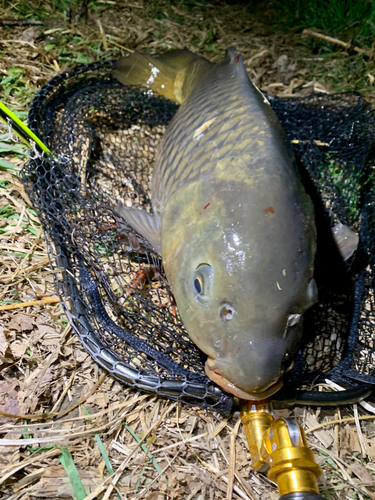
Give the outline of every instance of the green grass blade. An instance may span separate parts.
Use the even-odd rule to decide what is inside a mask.
[[[15,153],[24,156],[26,156],[28,151],[25,144],[17,144],[6,142],[0,140],[0,154],[6,154]],[[0,139],[9,140],[9,133],[6,137],[4,136],[0,136]]]
[[[103,443],[98,433],[95,433],[94,436],[97,442],[104,461],[109,474],[114,474],[114,471],[111,464],[109,460],[109,458]],[[83,410],[86,415],[90,415],[89,414],[87,410],[83,405],[82,408]]]
[[[149,453],[148,456],[158,473],[161,474],[162,472],[162,470],[152,455],[152,454]],[[138,443],[142,440],[125,424],[124,425],[124,426],[134,438]],[[145,454],[146,452],[147,454],[147,447],[143,444],[140,445]]]
[[[107,469],[110,475],[114,474],[114,471],[111,464],[109,460],[109,458],[103,443],[98,433],[95,433],[94,436],[96,440],[98,445],[104,461]]]
[[[98,433],[95,433],[94,436],[99,448],[106,466],[107,470],[111,476],[114,474],[114,471],[109,459],[109,458],[104,445]],[[83,410],[86,415],[90,415],[86,408],[82,405]],[[121,500],[120,496],[117,492],[116,495],[118,499],[119,500]]]
[[[5,160],[0,159],[0,170],[8,170],[19,171],[20,169],[20,167],[18,167],[9,162],[8,162]]]
[[[84,500],[87,496],[77,469],[74,463],[72,456],[67,447],[60,447],[61,451],[61,455],[59,457],[61,463],[66,473],[73,488],[75,500]]]

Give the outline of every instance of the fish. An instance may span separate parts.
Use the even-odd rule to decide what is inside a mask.
[[[135,53],[117,61],[112,74],[125,85],[136,85],[146,93],[165,97],[180,104],[167,129],[156,154],[151,186],[152,213],[118,203],[114,210],[152,244],[161,257],[183,323],[191,340],[207,355],[205,370],[208,377],[226,391],[240,398],[257,401],[266,399],[282,387],[284,373],[291,368],[301,340],[303,315],[317,300],[317,288],[313,277],[316,248],[316,234],[314,206],[302,183],[295,160],[279,122],[266,98],[248,78],[241,54],[231,46],[221,62],[215,64],[186,50],[171,51],[159,56]]]

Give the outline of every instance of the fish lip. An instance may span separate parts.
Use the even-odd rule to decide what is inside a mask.
[[[216,368],[216,364],[213,358],[208,357],[208,358],[205,364],[205,372],[208,377],[214,382],[226,391],[241,399],[257,401],[261,401],[267,399],[279,390],[280,390],[283,384],[283,379],[282,377],[275,383],[262,392],[246,392],[238,387],[218,372]]]

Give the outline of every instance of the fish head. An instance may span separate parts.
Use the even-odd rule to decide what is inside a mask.
[[[281,388],[283,374],[291,367],[301,339],[303,313],[316,301],[317,293],[313,275],[313,265],[315,250],[315,235],[313,211],[311,202],[300,185],[291,187],[291,201],[287,203],[275,194],[274,198],[265,200],[259,189],[255,189],[253,197],[249,195],[249,186],[243,195],[241,188],[229,194],[227,184],[222,193],[217,187],[209,205],[201,203],[202,195],[194,196],[192,192],[178,205],[183,207],[186,218],[179,227],[169,228],[175,236],[162,250],[167,272],[182,320],[191,339],[208,357],[205,368],[207,376],[227,391],[243,399],[263,400]],[[272,190],[272,183],[268,182],[268,195]],[[200,204],[201,210],[193,209]]]

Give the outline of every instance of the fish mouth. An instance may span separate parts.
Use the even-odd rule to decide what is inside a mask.
[[[282,377],[275,383],[270,386],[265,390],[261,392],[247,392],[238,387],[232,382],[227,379],[217,371],[215,359],[208,357],[205,366],[205,372],[208,377],[214,382],[226,391],[241,399],[259,401],[263,400],[268,398],[278,391],[282,387],[283,383],[283,379]]]

